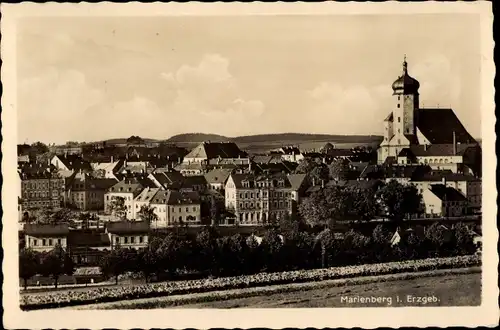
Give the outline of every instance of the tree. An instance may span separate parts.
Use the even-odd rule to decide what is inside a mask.
[[[109,205],[109,210],[113,216],[114,216],[120,219],[120,220],[124,220],[126,218],[127,212],[127,208],[125,204],[125,197],[113,196]]]
[[[308,174],[317,166],[317,162],[309,158],[303,158],[299,163],[295,171],[296,174]]]
[[[99,266],[101,270],[102,274],[108,278],[113,277],[115,278],[115,284],[118,284],[118,276],[124,274],[128,267],[128,250],[120,248],[117,248],[112,250],[108,253],[102,256],[99,262]]]
[[[324,188],[312,193],[311,196],[303,200],[299,207],[299,212],[304,221],[311,226],[319,226],[333,225],[336,220],[341,220],[345,218],[348,212],[348,207],[352,197],[345,189],[337,186]]]
[[[315,246],[320,246],[321,256],[321,268],[325,268],[329,266],[330,256],[333,252],[335,244],[335,238],[333,233],[330,228],[326,228],[320,233],[316,237],[315,242]]]
[[[27,281],[32,277],[37,274],[39,267],[40,262],[38,254],[30,249],[23,248],[19,254],[19,272],[20,276],[24,281],[24,288],[26,291],[27,285]]]
[[[417,189],[412,185],[403,185],[395,180],[392,180],[381,188],[377,193],[377,197],[380,201],[382,208],[391,221],[401,221],[410,216],[419,212],[422,202],[422,198]]]
[[[350,211],[349,213],[354,217],[362,221],[367,221],[371,220],[379,213],[378,206],[379,206],[376,200],[376,196],[374,191],[370,189],[352,189],[348,192],[351,194],[350,199],[351,200]]]
[[[43,154],[49,152],[49,149],[47,145],[39,141],[34,143],[31,146],[31,150],[35,152],[37,154]]]
[[[46,276],[51,276],[54,281],[55,288],[57,288],[59,277],[64,274],[69,275],[73,274],[74,270],[74,262],[59,244],[54,249],[42,255],[41,260],[41,273]]]
[[[155,213],[154,208],[148,205],[143,205],[137,214],[141,220],[146,222],[150,225],[154,222],[156,223],[156,227],[157,227],[158,215]]]
[[[349,161],[345,159],[336,159],[332,161],[332,163],[328,166],[329,174],[330,177],[335,180],[347,180],[350,171],[349,168]]]
[[[198,269],[204,272],[208,272],[212,275],[216,271],[216,267],[218,255],[218,248],[217,239],[219,235],[217,231],[212,227],[206,227],[196,236],[196,241],[198,249]]]
[[[142,249],[138,252],[136,262],[137,268],[143,275],[145,279],[146,283],[149,283],[149,279],[150,279],[152,275],[158,272],[158,266],[159,262],[158,255],[157,251],[149,247],[144,248],[146,249]]]

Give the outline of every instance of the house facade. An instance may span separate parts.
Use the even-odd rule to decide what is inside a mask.
[[[425,212],[426,216],[435,217],[457,217],[465,215],[467,211],[467,200],[463,194],[462,194],[454,188],[446,186],[442,184],[433,184],[422,193],[423,201],[425,205]]]
[[[31,249],[36,252],[48,252],[54,249],[58,244],[62,249],[67,249],[67,240],[69,232],[69,227],[65,225],[37,224],[24,224],[25,242],[25,247]]]
[[[119,247],[124,248],[141,249],[147,247],[149,236],[148,236],[150,227],[146,222],[140,221],[119,221],[117,222],[107,222],[105,232],[109,238],[111,248],[114,249]]]
[[[56,173],[48,171],[42,171],[40,172],[22,172],[19,174],[20,180],[20,204],[23,210],[28,212],[31,210],[41,208],[57,208],[61,207],[62,198],[64,194],[64,179],[60,177]]]

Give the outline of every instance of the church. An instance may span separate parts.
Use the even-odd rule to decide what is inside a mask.
[[[480,177],[481,169],[481,149],[477,141],[469,134],[452,109],[440,108],[421,108],[419,104],[419,91],[420,83],[408,74],[408,62],[404,58],[402,74],[392,85],[393,93],[393,109],[384,120],[384,133],[383,140],[378,149],[378,163],[396,166],[423,164],[427,165],[436,170],[450,170],[455,173],[469,174]]]

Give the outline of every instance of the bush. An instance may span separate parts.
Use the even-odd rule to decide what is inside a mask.
[[[197,280],[177,281],[117,287],[93,288],[83,291],[54,291],[43,295],[29,294],[21,296],[20,304],[22,309],[27,310],[50,308],[116,301],[120,300],[146,298],[213,291],[281,284],[296,282],[307,282],[364,276],[370,276],[417,271],[425,271],[438,269],[468,267],[480,265],[481,259],[477,256],[461,256],[449,258],[437,258],[366,265],[360,265],[319,269],[256,274],[250,275]]]

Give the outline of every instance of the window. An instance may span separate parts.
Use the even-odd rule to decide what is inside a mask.
[[[243,194],[241,192],[239,195],[239,198],[243,198]]]
[[[398,94],[398,102],[400,100],[400,96]]]
[[[400,104],[398,102],[397,107],[398,108],[400,108]]]
[[[182,216],[179,216],[179,222],[182,222]]]
[[[259,192],[258,194],[257,192],[256,197],[259,198],[260,196]]]
[[[140,236],[139,239],[139,243],[143,243],[143,236]]]
[[[58,239],[57,242],[60,246],[61,244],[61,239]]]
[[[401,121],[401,118],[399,116],[398,118],[398,123],[402,122]]]
[[[124,239],[124,243],[127,244],[128,244],[128,237],[125,237]]]
[[[37,239],[33,239],[33,246],[37,246]]]
[[[189,208],[187,206],[186,208],[186,212],[189,212]]]
[[[46,239],[43,239],[42,242],[42,246],[45,246],[46,244]]]
[[[193,207],[193,212],[197,211],[196,210],[196,207]]]
[[[182,212],[180,206],[179,208],[179,212]]]
[[[132,244],[136,243],[135,242],[135,237],[131,237],[131,239],[130,239]]]

